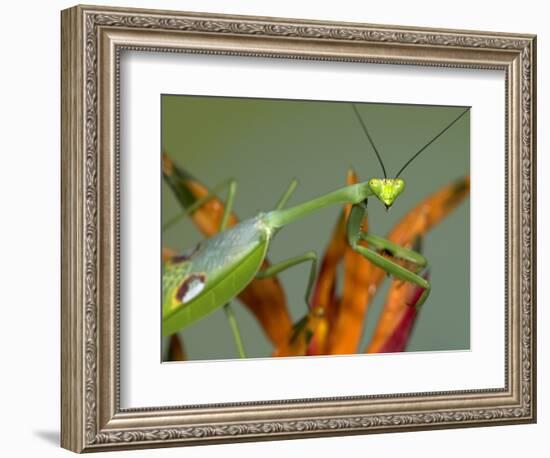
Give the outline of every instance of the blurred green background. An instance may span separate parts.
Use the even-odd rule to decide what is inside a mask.
[[[161,95],[162,150],[207,186],[212,187],[232,177],[239,181],[234,210],[241,220],[271,209],[294,176],[300,181],[288,205],[300,203],[345,185],[346,171],[353,166],[362,181],[384,175],[349,103],[171,95]],[[424,239],[423,252],[429,261],[432,292],[421,312],[408,347],[408,351],[431,351],[470,349],[469,266],[469,198],[468,198]],[[407,188],[388,213],[379,202],[373,201],[369,206],[369,231],[382,236],[409,210],[425,197],[455,179],[469,173],[469,112],[427,149],[403,173]],[[383,159],[389,177],[393,177],[405,162],[463,111],[461,107],[358,103],[358,108]],[[335,207],[323,210],[284,228],[273,241],[268,256],[273,263],[312,249],[322,256],[341,208]],[[236,357],[232,335],[222,308],[182,332],[188,359],[223,359]],[[248,357],[267,357],[273,349],[252,315],[236,299],[234,307]],[[307,309],[303,301],[309,265],[304,264],[280,274],[293,322],[301,318]],[[189,248],[200,240],[201,235],[185,217],[163,234],[163,244],[178,249]],[[373,331],[389,284],[387,279],[368,311],[363,334],[361,349],[367,344]],[[162,182],[162,219],[165,223],[181,210],[169,187]]]

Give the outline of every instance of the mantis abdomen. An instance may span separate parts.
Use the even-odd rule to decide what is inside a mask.
[[[169,335],[209,314],[241,292],[257,273],[265,257],[272,232],[271,228],[265,223],[263,213],[244,221],[220,234],[198,244],[191,250],[174,257],[164,266],[163,281],[163,335]]]

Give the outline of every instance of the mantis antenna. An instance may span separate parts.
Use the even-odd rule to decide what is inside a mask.
[[[357,108],[355,104],[351,104],[359,121],[377,157],[382,169],[384,176],[384,178],[387,178],[386,170],[380,155],[373,141],[363,120],[359,113]]]
[[[456,118],[426,144],[411,157],[403,166],[396,175],[395,179],[396,177],[397,179],[407,166],[414,160],[427,148],[456,123],[460,118],[470,110],[470,107],[465,110]]]

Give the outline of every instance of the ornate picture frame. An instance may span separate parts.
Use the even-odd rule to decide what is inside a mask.
[[[62,11],[62,293],[61,316],[62,405],[61,446],[76,452],[277,439],[535,422],[536,418],[536,125],[536,36],[526,35],[282,19],[85,6],[78,6]],[[119,153],[120,105],[120,54],[125,51],[212,54],[237,56],[498,70],[505,72],[505,209],[505,331],[504,387],[475,390],[313,398],[291,400],[121,409],[120,396],[119,305],[120,257],[120,166]]]

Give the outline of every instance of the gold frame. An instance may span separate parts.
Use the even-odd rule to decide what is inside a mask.
[[[536,329],[535,325],[536,285],[536,235],[535,88],[536,36],[526,35],[237,16],[130,9],[78,6],[62,11],[62,400],[61,445],[75,452],[350,434],[535,422],[536,415]],[[506,79],[506,186],[505,253],[506,257],[505,388],[496,389],[338,398],[141,409],[121,409],[119,404],[118,363],[118,170],[118,73],[120,52],[125,49],[163,52],[182,52],[438,66],[505,70]]]

